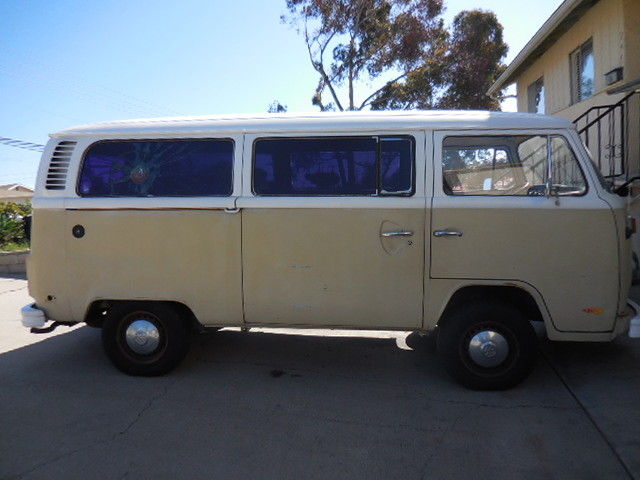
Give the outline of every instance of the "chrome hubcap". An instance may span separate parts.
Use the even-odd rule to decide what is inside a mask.
[[[127,329],[125,335],[127,344],[130,349],[137,354],[142,355],[147,355],[153,353],[157,348],[160,342],[160,333],[157,327],[151,322],[147,320],[139,319],[131,323]]]
[[[509,346],[507,341],[503,335],[495,331],[490,330],[486,330],[477,333],[471,338],[468,349],[471,359],[479,366],[487,368],[495,367],[501,364],[507,357],[509,353]]]

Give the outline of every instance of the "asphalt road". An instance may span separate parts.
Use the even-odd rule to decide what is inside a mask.
[[[31,335],[18,323],[19,307],[29,302],[25,279],[0,276],[0,479],[444,479],[459,478],[488,479],[640,479],[640,342],[622,338],[611,344],[543,344],[543,354],[533,375],[516,389],[504,392],[470,392],[458,386],[442,371],[430,342],[410,333],[307,331],[262,331],[243,333],[232,329],[196,338],[186,361],[172,374],[159,378],[132,378],[115,371],[102,352],[99,331],[88,327],[60,328],[55,335]]]

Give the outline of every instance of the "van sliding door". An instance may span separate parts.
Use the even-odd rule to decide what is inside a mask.
[[[242,213],[243,276],[245,322],[250,325],[285,325],[368,328],[419,328],[422,324],[422,314],[425,237],[424,135],[420,133],[404,134],[382,132],[368,135],[342,134],[302,137],[275,136],[267,138],[247,134],[245,141],[244,195],[237,201]]]

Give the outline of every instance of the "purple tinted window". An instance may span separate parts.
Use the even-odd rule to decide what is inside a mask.
[[[376,174],[377,144],[376,139],[371,137],[353,138],[339,138],[335,138],[275,139],[264,139],[256,141],[254,153],[254,170],[253,185],[255,193],[261,195],[299,195],[303,196],[326,195],[371,195],[376,193],[377,187]]]
[[[94,144],[86,152],[78,186],[78,193],[83,196],[229,196],[232,192],[233,151],[234,147],[232,140],[191,139],[189,140],[125,141],[105,141]]]
[[[256,140],[254,147],[253,189],[256,195],[304,196],[337,195],[365,196],[370,195],[411,195],[413,191],[414,142],[412,137],[384,137],[328,137],[306,138],[274,138]]]
[[[402,138],[382,137],[380,140],[380,187],[382,193],[406,193],[411,192],[413,184],[412,174],[413,156],[413,142],[407,138]]]

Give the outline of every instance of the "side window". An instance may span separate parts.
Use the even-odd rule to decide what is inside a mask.
[[[517,148],[518,156],[522,165],[524,177],[527,185],[540,187],[537,192],[539,194],[544,194],[544,189],[546,186],[546,180],[548,168],[547,165],[547,136],[534,136],[527,138],[518,144]],[[534,190],[528,194],[533,194]]]
[[[256,195],[303,196],[319,196],[342,195],[354,196],[399,195],[411,194],[413,185],[413,140],[408,137],[317,137],[315,138],[275,138],[259,139],[254,142],[253,190]]]
[[[552,163],[552,183],[558,195],[581,195],[585,193],[587,189],[585,178],[573,151],[570,147],[565,138],[560,136],[553,136],[551,139]]]
[[[443,189],[447,195],[524,196],[537,196],[544,195],[547,187],[548,157],[548,144],[551,145],[552,179],[553,193],[559,195],[583,195],[586,191],[586,182],[576,158],[565,139],[560,136],[513,136],[446,137],[443,142]]]
[[[381,194],[392,194],[411,193],[413,186],[413,141],[405,137],[380,137],[380,144],[379,172],[380,184]]]
[[[232,192],[233,155],[234,147],[233,141],[228,139],[191,139],[187,140],[160,140],[104,141],[91,145],[85,154],[77,187],[79,196],[96,197],[117,197],[121,196],[142,197],[173,196],[229,196]]]
[[[516,157],[506,137],[447,137],[443,144],[443,183],[445,191],[448,195],[511,195],[518,194],[525,184],[521,165]]]

